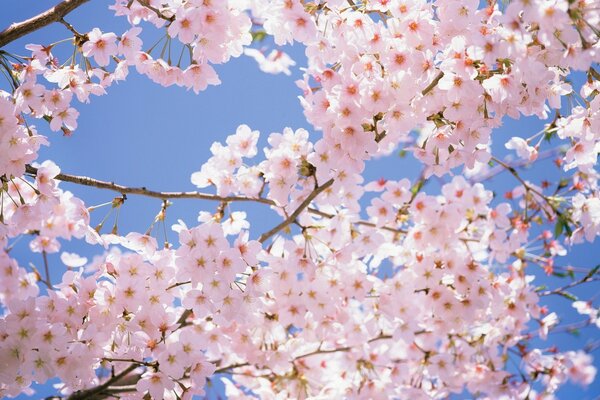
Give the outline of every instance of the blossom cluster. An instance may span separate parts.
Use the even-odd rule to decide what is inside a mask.
[[[397,1],[360,3],[358,12],[344,4],[328,3],[326,12],[319,12],[318,25],[321,35],[306,44],[309,66],[301,86],[305,91],[303,104],[307,118],[316,128],[321,130],[329,147],[340,146],[351,160],[366,160],[375,154],[388,152],[400,142],[407,141],[412,130],[419,128],[420,133],[412,152],[428,167],[428,174],[442,175],[463,164],[469,169],[489,160],[490,133],[506,115],[515,118],[532,115],[546,118],[551,110],[561,108],[561,97],[573,91],[565,79],[565,69],[585,70],[600,59],[596,37],[589,27],[577,28],[584,21],[599,21],[598,12],[586,2],[511,2],[502,14],[494,5],[479,10],[477,1],[450,1],[422,2]],[[371,18],[375,12],[380,18]]]

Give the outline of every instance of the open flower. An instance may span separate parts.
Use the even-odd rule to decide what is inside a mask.
[[[99,66],[107,66],[110,61],[110,57],[117,54],[118,48],[116,42],[117,36],[111,32],[103,34],[97,27],[87,34],[89,40],[83,44],[82,48],[84,57],[94,57],[94,59]]]

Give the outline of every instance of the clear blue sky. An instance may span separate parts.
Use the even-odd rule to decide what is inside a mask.
[[[128,80],[108,88],[108,96],[94,97],[90,104],[75,106],[80,112],[79,127],[71,138],[50,131],[44,121],[38,121],[39,131],[48,136],[52,145],[41,151],[39,160],[52,159],[67,173],[87,176],[131,186],[141,186],[164,191],[194,190],[189,177],[210,156],[209,147],[213,141],[222,141],[242,123],[260,131],[263,145],[269,133],[282,130],[286,126],[308,129],[315,141],[321,134],[312,130],[304,118],[297,96],[301,94],[294,81],[302,76],[298,67],[306,65],[302,46],[296,45],[285,49],[297,62],[292,76],[263,74],[251,58],[241,57],[217,68],[222,84],[197,94],[178,87],[163,88],[138,75],[132,69]],[[92,0],[65,18],[83,33],[96,27],[119,34],[129,27],[125,18],[114,18],[108,8],[110,1]],[[121,212],[119,225],[122,233],[133,230],[144,232],[160,208],[160,201],[130,196]],[[416,178],[421,168],[408,157],[402,159],[396,155],[369,163],[365,175],[366,182],[383,177],[393,179]],[[0,15],[0,30],[14,22],[28,18],[54,5],[58,0],[3,0],[3,11]],[[23,45],[30,43],[46,44],[68,37],[70,33],[61,25],[55,24],[10,44],[4,49],[22,55],[27,55]],[[169,226],[179,218],[193,225],[200,210],[214,211],[217,204],[195,200],[176,200],[168,212]],[[500,145],[511,136],[536,132],[541,124],[535,119],[523,119],[519,121],[507,121],[504,127],[493,134],[500,154],[505,154]],[[243,208],[249,212],[254,238],[273,226],[272,213],[263,205],[250,205]],[[600,261],[598,246],[587,245],[573,249],[573,254],[559,264],[590,267]],[[115,193],[62,183],[61,187],[72,191],[90,206],[111,200]],[[564,334],[557,334],[553,338],[562,349],[578,349],[599,335],[597,330],[590,329],[577,338]],[[586,390],[568,385],[557,394],[560,399],[593,399],[600,391],[598,380]],[[566,299],[557,298],[544,300],[568,321],[577,317]],[[30,262],[39,265],[42,256],[28,252],[24,242],[13,251],[21,266]],[[523,176],[535,182],[544,179],[557,179],[549,162],[547,167],[525,172]],[[500,194],[516,184],[507,173],[486,184]],[[88,256],[98,254],[99,249],[92,249],[81,244],[64,242],[61,250],[78,252]],[[55,282],[60,275],[58,254],[50,257]],[[45,384],[33,398],[39,398],[55,393]],[[104,215],[105,209],[92,213],[92,222],[97,224]],[[577,291],[585,298],[592,296],[594,286]],[[69,53],[69,45],[64,43],[62,51],[58,50],[57,55]],[[600,367],[600,352],[596,351],[595,366]],[[436,182],[428,186],[426,190],[436,192]],[[170,233],[170,241],[176,241],[176,234]],[[0,88],[6,89],[5,83],[0,81]],[[547,279],[540,274],[540,284]]]

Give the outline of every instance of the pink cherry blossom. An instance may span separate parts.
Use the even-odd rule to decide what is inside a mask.
[[[107,66],[110,61],[110,57],[116,54],[118,50],[116,42],[117,37],[113,32],[103,33],[98,28],[94,28],[91,32],[88,33],[88,41],[84,43],[82,47],[84,56],[89,57],[93,57],[99,66]]]
[[[600,233],[600,205],[596,165],[600,147],[600,77],[597,69],[599,10],[589,1],[513,1],[509,5],[449,0],[403,0],[298,2],[285,0],[245,1],[115,1],[111,8],[129,26],[119,35],[97,29],[79,35],[76,12],[62,22],[74,39],[42,45],[27,45],[27,58],[2,52],[0,67],[10,81],[0,91],[0,309],[0,396],[17,396],[52,378],[61,397],[94,397],[100,389],[115,396],[192,399],[220,379],[231,398],[443,398],[470,395],[493,399],[538,397],[551,398],[567,382],[590,385],[597,374],[592,357],[581,350],[563,350],[554,333],[570,329],[548,296],[573,303],[575,325],[591,330],[599,326],[598,306],[592,296],[598,270],[587,266],[565,266],[560,257],[577,252],[580,241],[594,242]],[[210,156],[189,173],[198,191],[158,192],[68,174],[52,161],[37,160],[41,144],[61,145],[49,131],[71,132],[78,127],[79,102],[87,103],[137,73],[164,87],[179,86],[198,93],[221,83],[217,66],[245,54],[257,61],[262,72],[292,74],[286,43],[301,46],[306,55],[296,87],[308,126],[301,128],[282,127],[265,136],[244,123],[210,145]],[[123,206],[131,195],[162,199],[160,211],[145,227],[126,227],[113,216],[135,211]],[[520,130],[509,137],[496,134],[507,118],[540,118],[543,128],[536,133]],[[93,206],[78,197],[80,185],[112,190],[121,196]],[[203,199],[188,205],[197,222],[178,220],[169,206],[183,197]],[[382,157],[392,166],[373,178],[372,164]],[[276,47],[258,49],[262,36]],[[551,156],[562,180],[552,183],[554,176]],[[517,152],[503,158],[498,146]],[[534,169],[547,168],[540,180]],[[262,206],[270,215],[254,214]],[[410,160],[420,169],[404,168]],[[144,40],[157,36],[154,46]]]

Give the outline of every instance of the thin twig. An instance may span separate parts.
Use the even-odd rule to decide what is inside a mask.
[[[524,187],[528,191],[532,192],[542,198],[548,205],[551,209],[558,217],[562,217],[562,212],[553,204],[549,197],[545,195],[538,190],[533,187],[524,180],[518,173],[514,167],[502,161],[495,157],[491,157],[492,160],[500,165],[513,175]]]
[[[234,364],[219,368],[214,371],[214,374],[222,373],[224,372],[228,372],[233,369],[242,367],[249,366],[249,363],[237,363],[239,364]]]
[[[48,261],[47,254],[45,250],[43,251],[42,252],[44,265],[45,273],[45,282],[48,288],[52,289],[52,286],[50,278]]]
[[[540,296],[545,296],[557,294],[557,295],[561,295],[565,294],[565,290],[572,288],[587,282],[591,282],[600,281],[600,277],[585,276],[585,277],[577,281],[572,282],[564,286],[551,290],[547,290],[538,294]]]
[[[470,179],[471,183],[482,182],[486,181],[494,177],[507,169],[499,164],[498,167],[490,169],[487,173],[477,176],[477,175]],[[536,160],[542,160],[547,158],[552,157],[560,153],[560,148],[556,148],[545,151],[539,154]],[[529,160],[521,159],[510,164],[513,168],[526,167],[531,163]]]
[[[584,349],[585,352],[590,353],[594,351],[599,348],[600,348],[600,340],[596,340],[596,341],[590,343],[585,346]]]
[[[101,359],[104,361],[109,362],[123,362],[132,363],[136,364],[155,368],[158,366],[158,362],[148,362],[136,360],[132,358],[126,358],[128,359],[120,358],[108,358],[106,357]]]
[[[380,229],[384,230],[398,234],[405,234],[409,232],[399,228],[395,228],[388,226],[378,226],[374,223],[368,221],[362,220],[357,221],[352,224],[366,226]],[[314,208],[308,208],[307,211],[312,214],[313,214],[330,219],[334,218],[337,215],[324,212]]]
[[[317,350],[307,353],[301,355],[294,358],[293,361],[319,354],[325,354],[337,352],[345,352],[350,350],[354,347],[348,346],[343,347],[324,350],[319,347]],[[366,343],[371,343],[379,340],[390,339],[393,337],[390,335],[386,335],[382,334],[378,336],[370,339]]]
[[[80,38],[81,39],[86,40],[83,34],[79,33],[75,28],[62,17],[57,21],[59,22],[63,25],[70,31],[73,33],[76,38]]]
[[[180,286],[187,285],[185,284],[190,284],[191,282],[189,279],[188,281],[178,282],[174,284],[171,285],[165,289],[167,291]]]

